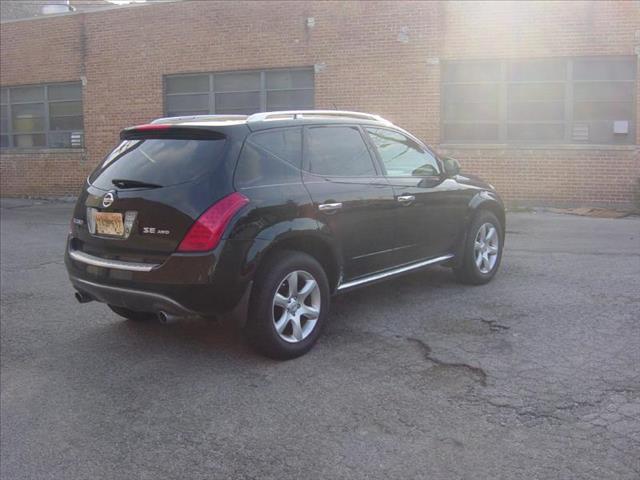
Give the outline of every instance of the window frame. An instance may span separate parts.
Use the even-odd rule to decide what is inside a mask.
[[[6,135],[8,139],[8,145],[1,148],[2,151],[12,150],[17,151],[46,150],[69,150],[80,151],[85,148],[85,135],[83,89],[83,84],[79,81],[69,81],[67,82],[57,82],[49,83],[2,86],[2,89],[6,91],[6,103],[0,100],[1,105],[7,109],[7,130],[1,134]],[[53,103],[64,103],[67,102],[79,102],[81,107],[82,129],[69,129],[51,130],[50,105]],[[43,129],[29,132],[18,132],[14,131],[13,122],[13,105],[38,105],[43,104]],[[74,132],[81,132],[82,136],[82,143],[79,147],[69,146],[59,147],[51,145],[50,134],[63,133],[71,134]],[[11,90],[26,87],[38,87],[43,89],[43,96],[41,100],[27,101],[11,101]],[[71,98],[49,99],[49,87],[72,85],[80,88],[80,94],[79,98]],[[15,146],[13,137],[18,135],[44,135],[46,144],[39,146],[23,147]],[[76,116],[74,115],[64,115],[67,116]]]
[[[638,57],[630,55],[598,55],[592,56],[516,58],[470,59],[452,59],[441,62],[444,67],[441,72],[440,91],[440,120],[441,144],[465,146],[478,145],[504,145],[514,148],[520,148],[524,146],[540,147],[551,146],[572,146],[587,147],[591,146],[628,147],[637,144],[639,139],[637,134],[638,116],[637,100],[638,96]],[[573,138],[575,125],[605,122],[609,120],[574,120],[574,111],[577,103],[574,96],[576,85],[585,83],[596,84],[612,84],[619,83],[632,84],[631,117],[629,121],[629,131],[627,139],[621,142],[610,141],[605,143],[601,141],[581,140]],[[509,86],[521,84],[554,84],[562,84],[564,88],[563,120],[527,120],[521,121],[509,119],[508,109],[512,103],[509,99]],[[470,85],[474,84],[496,85],[498,91],[497,120],[482,121],[446,120],[446,110],[451,101],[447,101],[446,88],[451,85]],[[633,63],[634,78],[621,80],[587,80],[574,78],[574,64],[581,61],[629,61]],[[563,80],[509,79],[509,68],[513,62],[564,61],[565,72]],[[487,63],[496,63],[499,69],[498,80],[488,80],[452,81],[445,78],[444,68],[449,65],[465,65]],[[519,140],[508,139],[508,126],[522,124],[564,125],[564,132],[562,138],[558,140],[533,139]],[[493,140],[476,140],[450,139],[445,136],[446,126],[452,124],[479,124],[477,123],[497,125],[497,137]],[[616,103],[601,101],[600,103]]]
[[[374,153],[376,160],[380,167],[381,175],[390,178],[441,178],[443,174],[444,170],[442,163],[439,156],[418,139],[409,133],[402,130],[392,128],[383,126],[370,125],[366,125],[362,127],[370,148]],[[420,176],[408,175],[389,175],[386,169],[386,166],[375,144],[369,134],[368,129],[385,130],[402,135],[411,140],[426,154],[431,155],[434,159],[439,170],[438,175],[424,175]]]
[[[215,76],[229,74],[259,74],[259,110],[256,112],[263,112],[267,111],[267,96],[269,92],[288,91],[294,90],[299,91],[310,91],[314,94],[312,104],[308,109],[315,109],[315,71],[313,66],[302,66],[298,67],[267,69],[239,70],[206,72],[191,73],[163,75],[163,109],[164,115],[169,116],[170,114],[168,107],[168,98],[189,95],[208,95],[207,111],[207,115],[216,115],[216,94],[243,93],[255,92],[255,90],[225,91],[217,91],[215,84]],[[266,77],[268,72],[291,72],[293,71],[305,71],[310,72],[312,81],[310,87],[296,88],[268,89]],[[208,76],[208,90],[205,92],[191,92],[168,93],[167,83],[169,79],[175,78],[194,77]]]
[[[303,126],[302,147],[302,169],[306,175],[316,176],[315,177],[332,179],[333,178],[375,178],[384,176],[383,171],[379,163],[379,160],[375,151],[373,151],[366,134],[360,124],[342,123],[332,123],[328,124],[309,124]],[[331,127],[341,127],[354,128],[358,131],[365,146],[369,154],[370,159],[374,168],[375,175],[328,175],[316,173],[309,170],[310,163],[306,154],[307,144],[307,130],[311,128],[329,128]]]

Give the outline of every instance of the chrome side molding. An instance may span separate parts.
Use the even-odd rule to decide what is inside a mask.
[[[338,203],[332,203],[322,204],[318,205],[318,207],[319,211],[328,212],[334,212],[334,211],[342,208],[343,204],[340,202]]]
[[[415,196],[413,195],[402,195],[404,196],[399,196],[395,199],[399,202],[404,205],[408,205],[415,201]]]
[[[76,261],[90,265],[106,268],[143,272],[148,272],[159,266],[159,264],[155,264],[134,262],[128,262],[116,260],[106,259],[92,255],[76,250],[71,250],[70,248],[69,253],[70,258]]]
[[[345,283],[340,284],[337,289],[337,291],[341,291],[361,285],[394,276],[414,270],[417,270],[421,268],[448,260],[454,257],[453,253],[446,255],[427,260],[426,260],[385,271],[361,278]]]

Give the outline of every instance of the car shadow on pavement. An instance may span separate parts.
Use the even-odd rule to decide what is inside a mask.
[[[184,318],[168,325],[162,324],[154,320],[142,322],[125,321],[119,322],[117,326],[123,334],[138,336],[144,339],[145,343],[156,343],[168,346],[174,342],[189,345],[198,351],[203,350],[213,350],[223,352],[235,351],[240,352],[246,350],[240,329],[230,321],[225,319],[201,318]]]
[[[208,355],[219,360],[223,358],[252,363],[261,357],[252,351],[244,339],[241,327],[236,324],[232,318],[206,319],[181,319],[169,325],[163,325],[156,321],[137,321],[125,320],[106,310],[104,314],[106,322],[102,321],[94,332],[95,342],[103,348],[110,345],[120,349],[122,344],[130,346],[124,354],[134,360],[141,360],[147,355],[163,354],[169,362],[173,354],[183,358],[189,355]],[[348,322],[350,329],[371,318],[372,314],[378,316],[392,315],[409,302],[420,302],[426,309],[431,301],[430,288],[439,290],[457,288],[449,269],[439,268],[415,273],[333,297],[330,316],[325,327],[325,332],[337,329],[343,332],[344,322]]]

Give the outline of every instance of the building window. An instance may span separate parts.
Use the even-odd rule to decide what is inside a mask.
[[[0,90],[0,147],[7,148],[83,148],[83,121],[82,88],[80,83],[61,83],[57,84],[4,87]]]
[[[580,58],[521,60],[453,61],[444,63],[442,81],[442,135],[444,143],[573,144],[635,144],[636,121],[635,98],[637,69],[635,57],[598,57],[594,58]]]
[[[314,73],[312,68],[295,69],[180,75],[165,76],[165,113],[169,116],[213,114],[249,114],[265,111],[300,109],[312,109],[314,105]]]

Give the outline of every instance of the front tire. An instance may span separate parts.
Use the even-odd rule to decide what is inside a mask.
[[[155,318],[155,314],[148,312],[144,312],[134,311],[126,308],[113,305],[107,305],[112,311],[120,316],[129,320],[138,321],[146,321]]]
[[[302,252],[290,251],[282,251],[276,253],[262,265],[256,275],[249,304],[249,314],[245,329],[247,337],[252,346],[266,356],[277,359],[288,359],[297,357],[309,351],[318,339],[330,306],[328,281],[322,266],[312,257]]]
[[[454,274],[461,283],[476,285],[486,284],[496,275],[500,265],[504,241],[503,229],[497,217],[491,211],[480,211],[474,218],[469,228],[463,249],[463,258],[461,264],[454,268]]]

